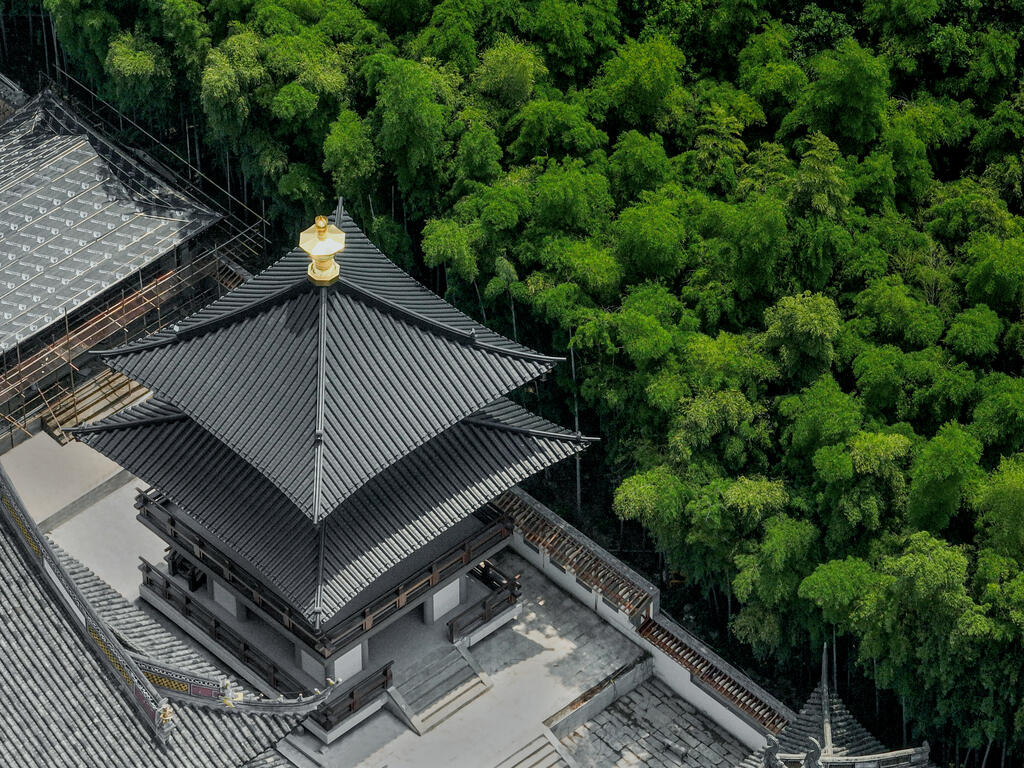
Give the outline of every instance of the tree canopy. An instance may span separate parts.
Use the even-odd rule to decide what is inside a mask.
[[[904,703],[906,716],[929,738],[972,748],[1000,742],[1019,756],[1024,745],[1024,518],[1024,136],[1020,4],[869,0],[854,5],[655,0],[141,0],[44,0],[72,65],[118,106],[164,124],[197,116],[210,155],[237,157],[235,171],[289,223],[340,195],[374,239],[467,311],[532,344],[574,355],[579,391],[565,371],[558,373],[552,405],[565,411],[578,393],[587,427],[596,431],[612,508],[588,511],[642,524],[659,549],[676,590],[728,601],[730,638],[766,659],[808,658],[834,630],[866,674]]]

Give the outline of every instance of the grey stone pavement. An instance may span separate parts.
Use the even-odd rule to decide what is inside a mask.
[[[562,739],[571,757],[581,766],[596,766],[622,768],[629,766],[649,766],[653,768],[733,768],[749,754],[749,750],[730,737],[656,678],[652,678],[615,702]]]
[[[63,447],[46,433],[41,432],[0,456],[0,463],[11,477],[30,514],[36,522],[40,523],[86,494],[104,481],[118,474],[122,470],[118,465],[82,443],[71,443]]]
[[[84,444],[75,442],[62,446],[46,433],[41,433],[0,456],[0,461],[34,520],[41,524],[49,520],[57,523],[56,527],[43,526],[55,542],[73,557],[86,565],[117,591],[131,601],[138,597],[141,578],[138,568],[140,555],[153,563],[163,558],[165,543],[135,519],[134,499],[137,487],[146,487],[145,483],[122,471],[120,467]]]

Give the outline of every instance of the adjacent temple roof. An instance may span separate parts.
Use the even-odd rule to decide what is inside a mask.
[[[935,768],[928,758],[928,746],[912,749],[890,750],[875,738],[854,718],[836,692],[830,688],[826,646],[823,653],[821,681],[812,692],[797,717],[779,732],[776,743],[749,756],[738,768],[788,768],[792,766],[804,767],[807,757],[811,757],[810,765],[830,766],[833,757],[840,766],[861,765],[884,765],[891,768]]]
[[[0,721],[5,726],[0,742],[0,766],[67,768],[74,766],[130,765],[137,768],[252,768],[274,765],[271,749],[294,725],[292,720],[274,716],[219,712],[181,704],[175,706],[177,728],[165,748],[156,747],[151,733],[138,718],[122,691],[107,677],[107,673],[43,583],[38,569],[26,561],[10,527],[0,520],[0,616],[0,654],[5,661],[0,696]],[[96,611],[135,648],[150,657],[179,665],[200,674],[217,677],[225,674],[124,599],[82,565],[60,551],[61,562]]]
[[[61,100],[46,91],[17,109],[0,127],[0,352],[7,351],[171,250],[215,221],[216,216],[164,184],[158,177],[91,131]]]
[[[541,469],[581,451],[589,440],[531,414],[502,396],[551,369],[559,358],[543,356],[480,325],[413,280],[376,249],[346,214],[337,219],[347,238],[336,283],[316,284],[307,277],[308,258],[298,250],[179,325],[122,348],[99,353],[111,367],[143,383],[155,393],[154,400],[75,432],[76,436],[159,488],[207,534],[260,575],[263,581],[318,628],[344,616],[342,610],[377,580],[457,526],[498,495]]]
[[[346,215],[339,222],[349,241],[340,258],[341,280],[323,288],[306,279],[308,258],[297,249],[250,281],[172,329],[103,355],[107,364],[153,390],[258,469],[313,522],[324,520],[370,479],[458,421],[551,369],[558,358],[546,357],[502,337],[463,314],[408,276],[378,251]]]

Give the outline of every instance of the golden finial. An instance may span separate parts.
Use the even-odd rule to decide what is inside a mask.
[[[334,257],[345,248],[345,233],[334,225],[329,223],[327,218],[321,215],[316,217],[314,225],[300,233],[299,246],[311,259],[307,274],[312,281],[320,286],[332,283],[338,278],[340,270]]]
[[[164,704],[159,711],[160,723],[165,725],[171,722],[174,717],[173,709],[169,705]]]

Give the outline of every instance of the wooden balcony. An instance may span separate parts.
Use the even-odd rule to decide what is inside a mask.
[[[143,560],[140,569],[143,574],[143,584],[193,624],[200,628],[226,650],[284,694],[300,695],[324,695],[318,692],[306,690],[271,658],[256,648],[237,632],[219,620],[199,602],[193,599],[187,591],[157,568]],[[385,694],[392,683],[392,660],[377,669],[357,675],[330,688],[327,700],[311,716],[322,729],[330,731],[361,709]],[[266,711],[273,711],[278,702],[269,700],[262,704]],[[249,703],[245,705],[250,709],[260,706]]]
[[[392,660],[382,666],[368,673],[360,674],[341,684],[343,687],[338,694],[332,694],[331,700],[320,708],[313,716],[317,724],[326,731],[332,730],[361,709],[387,693],[392,684]]]
[[[491,593],[449,621],[447,625],[449,641],[453,643],[480,627],[485,625],[493,618],[517,602],[522,589],[517,578],[508,578],[489,561],[485,561],[472,569],[470,573],[492,589]]]
[[[296,639],[326,658],[355,645],[385,621],[403,612],[446,580],[481,561],[512,534],[512,522],[496,508],[489,507],[477,514],[487,521],[486,527],[470,536],[438,558],[420,572],[375,600],[355,614],[320,632],[315,631],[305,617],[232,559],[219,547],[177,519],[182,513],[155,488],[140,492],[136,501],[139,520],[171,545],[174,551],[201,571],[221,580],[234,588],[244,603],[262,617],[277,623]]]
[[[184,617],[204,631],[209,636],[281,693],[298,694],[304,692],[304,687],[264,653],[250,644],[236,631],[221,621],[183,588],[161,571],[143,559],[140,566],[143,576],[143,585],[152,591]]]

